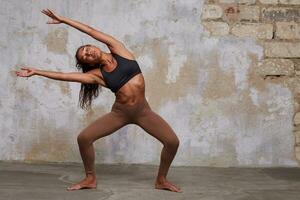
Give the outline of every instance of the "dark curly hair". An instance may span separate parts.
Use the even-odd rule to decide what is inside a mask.
[[[100,92],[102,91],[102,87],[97,84],[88,84],[82,83],[79,95],[79,104],[82,109],[87,110],[91,108],[92,100],[98,96],[99,94],[99,90]],[[98,68],[102,65],[101,64],[93,65],[93,66],[87,63],[85,63],[79,59],[78,54],[79,50],[84,47],[89,46],[90,46],[88,43],[87,45],[83,45],[78,48],[75,55],[76,61],[76,68],[84,73],[93,69]]]

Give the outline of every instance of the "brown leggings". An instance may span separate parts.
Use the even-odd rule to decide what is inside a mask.
[[[160,164],[159,170],[157,178],[166,177],[170,166],[172,161],[176,154],[179,144],[179,140],[174,131],[164,119],[154,112],[153,112],[148,103],[145,98],[134,105],[124,105],[118,102],[114,102],[110,112],[102,116],[93,122],[80,133],[77,138],[78,143],[81,156],[85,167],[86,175],[90,174],[94,176],[96,175],[95,171],[95,154],[93,144],[93,142],[100,138],[104,137],[111,134],[122,127],[128,124],[135,124],[139,126],[148,133],[160,141],[164,146],[161,153]]]

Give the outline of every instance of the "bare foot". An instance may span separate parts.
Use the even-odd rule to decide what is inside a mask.
[[[88,177],[84,179],[78,183],[72,185],[67,188],[68,191],[76,190],[85,189],[95,189],[97,187],[96,178],[88,178]]]
[[[155,189],[169,190],[173,192],[177,192],[181,193],[182,191],[181,189],[173,184],[166,180],[162,182],[156,181],[155,185]]]

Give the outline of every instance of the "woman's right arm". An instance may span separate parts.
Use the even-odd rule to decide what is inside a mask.
[[[89,35],[95,39],[107,45],[111,52],[121,55],[125,56],[130,59],[135,59],[133,54],[127,49],[123,43],[116,39],[114,37],[103,32],[95,29],[87,25],[77,21],[61,16],[58,15],[52,11],[48,9],[45,9],[41,11],[43,13],[51,18],[53,20],[46,22],[49,24],[55,24],[64,23],[73,27],[79,30],[80,31],[85,33]]]
[[[78,82],[88,84],[99,84],[101,83],[101,79],[95,75],[90,73],[72,72],[67,73],[63,72],[49,71],[26,67],[21,67],[22,71],[16,71],[16,75],[22,77],[29,77],[35,75],[37,75],[45,77],[56,80],[74,82]]]

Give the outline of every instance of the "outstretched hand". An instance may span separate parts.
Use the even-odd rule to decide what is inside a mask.
[[[52,20],[47,22],[47,24],[57,24],[62,23],[62,17],[60,17],[60,16],[56,14],[52,11],[49,9],[43,9],[41,12],[46,15],[50,17],[51,19],[52,17]]]
[[[15,71],[16,75],[22,77],[29,77],[36,74],[37,69],[28,67],[22,67],[21,70],[17,71]]]

